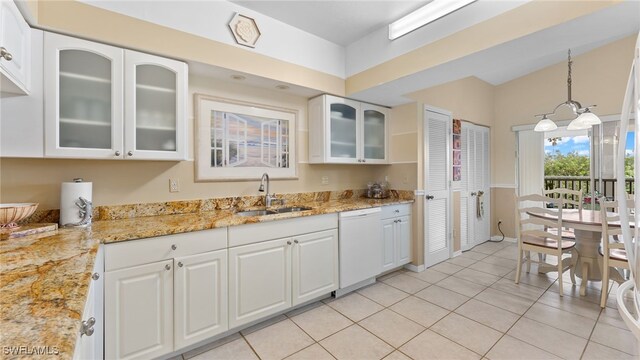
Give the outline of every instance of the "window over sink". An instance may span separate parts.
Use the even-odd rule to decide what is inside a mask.
[[[237,180],[259,179],[263,172],[268,172],[272,178],[296,178],[295,140],[297,116],[297,110],[280,108],[195,94],[195,99],[197,106],[197,132],[196,181]]]

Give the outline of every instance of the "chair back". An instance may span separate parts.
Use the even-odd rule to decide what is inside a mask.
[[[619,226],[620,220],[618,201],[607,201],[606,197],[601,197],[599,201],[600,205],[600,212],[602,227],[602,235],[605,242],[609,241],[611,236],[616,235],[622,235],[622,228]],[[630,199],[625,200],[627,204],[627,209],[634,209],[634,200]]]
[[[553,198],[562,198],[565,208],[570,205],[574,208],[581,210],[583,209],[583,195],[582,191],[564,188],[556,188],[549,190],[544,190],[543,193],[546,196]]]
[[[516,198],[516,233],[518,241],[521,242],[523,237],[530,236],[552,239],[557,240],[559,250],[562,245],[562,233],[556,229],[562,229],[562,216],[563,198],[553,198],[537,194],[520,196]],[[550,209],[544,206],[544,204],[553,204],[556,209]],[[555,228],[557,231],[549,231],[548,228]]]

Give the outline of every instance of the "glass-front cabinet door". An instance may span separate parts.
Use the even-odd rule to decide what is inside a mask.
[[[362,162],[369,163],[387,163],[388,144],[387,143],[388,115],[388,109],[370,104],[361,103],[362,121],[362,151],[363,155]]]
[[[45,156],[52,157],[87,158],[122,158],[122,148],[123,50],[114,47],[51,33],[45,33],[44,48],[45,124]]]
[[[152,55],[126,50],[125,55],[125,126],[124,157],[130,159],[181,160],[185,158],[186,138],[185,125],[186,119],[187,67],[185,63]]]
[[[355,163],[360,162],[361,158],[359,142],[359,113],[360,103],[346,99],[331,96],[327,96],[326,109],[329,136],[327,136],[330,162],[337,163]]]

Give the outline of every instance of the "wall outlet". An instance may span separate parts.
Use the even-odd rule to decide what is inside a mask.
[[[173,193],[174,192],[178,192],[180,191],[179,186],[179,180],[177,179],[169,179],[169,191]]]
[[[321,179],[321,184],[324,185],[328,185],[329,183],[329,177],[327,176],[322,176]]]

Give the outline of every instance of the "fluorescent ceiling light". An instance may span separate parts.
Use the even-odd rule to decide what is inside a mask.
[[[394,22],[389,25],[389,39],[393,40],[449,14],[478,0],[432,0],[430,3]]]

